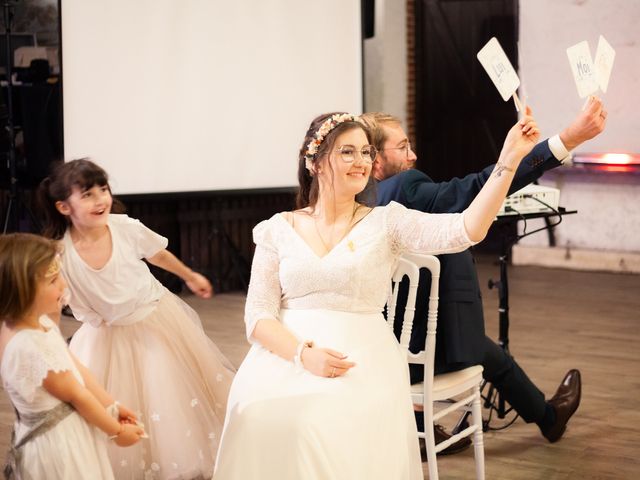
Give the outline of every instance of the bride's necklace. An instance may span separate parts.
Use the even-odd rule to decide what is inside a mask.
[[[330,252],[333,247],[334,249],[336,245],[341,242],[344,237],[348,234],[355,218],[355,214],[358,208],[358,203],[354,201],[354,205],[352,213],[348,223],[345,228],[343,233],[337,241],[331,248],[329,248],[323,237],[317,224],[317,217],[313,217],[314,226],[320,240],[324,248],[326,253]],[[333,236],[334,225],[332,225],[331,230],[329,236],[329,244]],[[350,242],[349,249],[353,250],[352,242]]]

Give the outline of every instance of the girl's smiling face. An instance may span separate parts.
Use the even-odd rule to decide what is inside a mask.
[[[61,214],[68,216],[72,223],[77,228],[93,228],[106,226],[111,209],[112,203],[112,196],[108,185],[94,185],[87,189],[81,189],[77,186],[73,186],[71,195],[64,201],[56,202],[56,207]]]

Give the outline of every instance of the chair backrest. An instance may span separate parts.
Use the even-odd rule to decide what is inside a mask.
[[[400,258],[392,277],[392,286],[387,303],[387,321],[389,326],[393,332],[394,326],[397,301],[400,283],[406,275],[409,280],[409,291],[405,309],[402,320],[402,328],[399,341],[404,350],[408,351],[410,338],[414,319],[416,297],[419,278],[419,269],[415,264],[404,258]]]
[[[431,384],[433,380],[435,355],[439,285],[440,265],[438,258],[432,255],[414,254],[405,254],[400,260],[392,278],[393,285],[387,306],[388,321],[393,329],[398,293],[398,286],[405,274],[409,280],[409,291],[403,319],[400,340],[400,344],[407,354],[408,363],[424,364],[424,382]],[[427,319],[414,319],[416,299],[420,268],[426,268],[430,271],[431,279]],[[426,321],[427,325],[427,333],[424,347],[419,353],[412,353],[409,349],[409,342],[414,321]],[[429,391],[430,386],[425,385],[425,391]]]

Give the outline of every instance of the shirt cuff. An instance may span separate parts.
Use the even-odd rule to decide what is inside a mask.
[[[563,162],[570,154],[561,140],[559,135],[556,135],[548,139],[548,146],[555,158],[561,162]]]

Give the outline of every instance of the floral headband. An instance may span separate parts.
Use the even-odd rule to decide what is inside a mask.
[[[361,122],[360,117],[359,116],[347,113],[341,113],[339,114],[335,114],[325,120],[316,132],[313,139],[307,144],[307,148],[305,154],[305,166],[310,172],[312,168],[312,161],[325,137],[335,128],[340,124],[348,121],[355,122]]]

